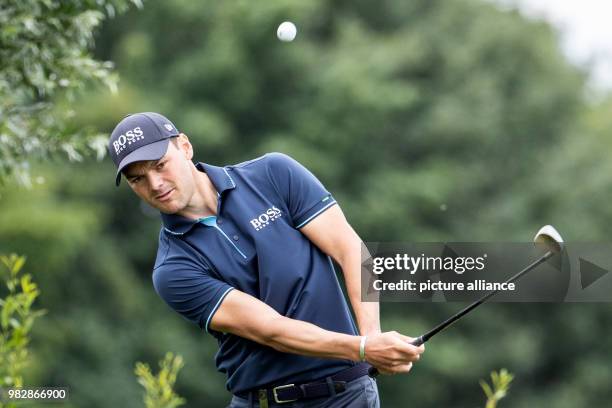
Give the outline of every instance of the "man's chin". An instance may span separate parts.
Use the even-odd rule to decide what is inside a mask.
[[[176,205],[164,204],[155,203],[157,204],[152,206],[162,213],[168,215],[172,215],[178,213],[180,210],[179,206]]]

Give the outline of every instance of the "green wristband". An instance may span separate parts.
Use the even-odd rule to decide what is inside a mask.
[[[367,339],[367,336],[363,336],[361,339],[359,353],[360,361],[366,361],[365,351],[365,347]]]

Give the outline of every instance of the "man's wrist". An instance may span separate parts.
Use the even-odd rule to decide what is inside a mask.
[[[382,332],[379,325],[375,325],[368,327],[364,327],[361,331],[360,329],[360,334],[363,336],[370,336],[383,333]]]

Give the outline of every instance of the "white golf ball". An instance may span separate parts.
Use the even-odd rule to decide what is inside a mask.
[[[295,39],[297,32],[297,28],[292,22],[286,21],[279,25],[277,32],[277,36],[281,41],[286,42],[290,42]]]

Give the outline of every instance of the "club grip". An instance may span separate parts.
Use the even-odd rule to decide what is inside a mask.
[[[424,340],[423,336],[419,336],[419,337],[413,340],[410,344],[415,346],[417,347],[423,344],[424,344],[425,340]],[[368,375],[373,378],[379,375],[379,371],[376,367],[372,366],[373,367],[370,367],[368,371]]]
[[[411,344],[417,347],[423,344],[424,344],[425,341],[423,337],[424,336],[420,336],[414,340],[409,344]]]

